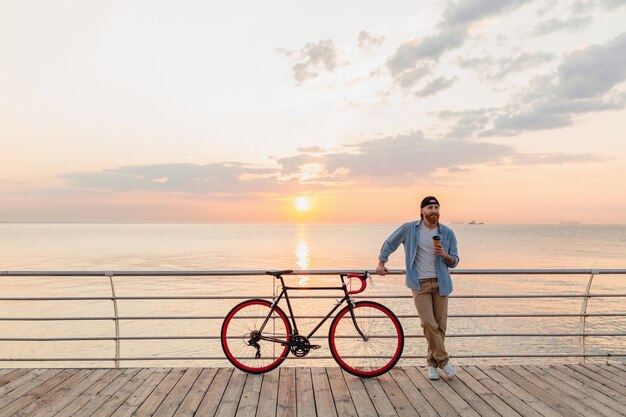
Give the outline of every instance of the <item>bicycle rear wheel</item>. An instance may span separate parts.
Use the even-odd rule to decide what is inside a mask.
[[[332,321],[329,332],[329,342],[332,356],[341,368],[354,375],[361,377],[372,377],[380,375],[390,370],[397,362],[401,356],[404,344],[404,336],[402,327],[398,319],[393,312],[381,304],[369,301],[359,301],[353,306],[354,321],[351,314],[349,306],[343,307]],[[366,339],[361,336],[355,326],[355,321],[363,334]]]
[[[228,314],[223,323],[221,331],[221,342],[223,350],[227,358],[234,366],[243,371],[251,373],[264,373],[276,368],[283,362],[289,351],[288,341],[291,335],[291,326],[284,311],[276,305],[270,316],[271,304],[268,300],[252,299],[243,302],[234,307]],[[262,332],[258,331],[268,316],[270,317]],[[265,340],[264,337],[271,338],[275,340]]]

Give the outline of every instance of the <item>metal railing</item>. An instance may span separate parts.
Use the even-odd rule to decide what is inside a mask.
[[[120,353],[122,341],[171,340],[220,340],[220,335],[188,336],[184,335],[168,336],[153,335],[147,336],[121,336],[120,331],[120,321],[161,320],[223,320],[224,315],[178,315],[124,316],[119,314],[118,301],[182,300],[242,300],[250,298],[261,298],[272,299],[273,295],[251,294],[232,296],[120,296],[116,294],[115,279],[126,277],[240,277],[265,275],[265,270],[227,271],[195,271],[0,271],[0,277],[88,277],[108,279],[111,296],[47,297],[0,297],[0,302],[91,301],[111,301],[112,316],[0,317],[0,322],[53,321],[114,321],[114,335],[98,337],[12,337],[0,334],[0,342],[55,342],[110,341],[115,343],[115,354],[111,357],[0,357],[0,362],[88,362],[111,361],[118,367],[122,361],[224,360],[224,356],[164,356],[122,357]],[[447,334],[446,338],[523,337],[555,338],[566,337],[579,337],[579,353],[526,353],[453,355],[456,358],[561,358],[626,357],[626,351],[598,353],[587,353],[586,340],[590,337],[626,337],[626,331],[610,332],[588,332],[587,327],[587,317],[626,317],[626,312],[588,313],[588,301],[592,298],[626,298],[626,293],[592,293],[591,289],[596,275],[626,275],[626,269],[469,269],[450,271],[455,275],[589,275],[585,291],[581,293],[529,294],[477,294],[451,295],[450,298],[467,299],[539,299],[544,298],[581,299],[580,313],[494,313],[472,314],[448,314],[449,318],[580,318],[580,332],[540,333],[467,333]],[[356,271],[352,270],[296,270],[290,275],[307,276],[338,275]],[[411,295],[371,295],[372,290],[364,299],[410,299]],[[337,296],[300,296],[292,295],[291,299],[333,299]],[[297,319],[321,319],[323,315],[297,315]],[[400,319],[417,318],[417,314],[397,314]],[[409,339],[424,338],[422,334],[411,333],[404,336]],[[403,270],[392,270],[387,275],[403,275]],[[330,356],[316,356],[308,359],[330,359]],[[417,355],[406,355],[402,358],[425,358]],[[374,274],[373,270],[359,270],[367,273]],[[277,281],[272,277],[267,276],[273,282]],[[275,284],[272,293],[276,294]]]

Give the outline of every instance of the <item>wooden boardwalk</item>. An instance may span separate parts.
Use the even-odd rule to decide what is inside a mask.
[[[0,417],[15,416],[253,416],[261,417],[276,416],[425,416],[468,417],[487,416],[578,417],[601,416],[611,417],[626,416],[626,364],[599,365],[576,365],[457,367],[458,376],[451,380],[430,381],[425,376],[425,369],[420,367],[397,367],[392,372],[374,379],[359,379],[343,372],[338,368],[306,368],[284,367],[264,375],[250,375],[228,368],[146,368],[108,369],[0,369]]]

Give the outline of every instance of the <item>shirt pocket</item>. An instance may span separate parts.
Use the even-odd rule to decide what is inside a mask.
[[[445,251],[448,252],[450,247],[450,239],[442,238],[442,245]]]

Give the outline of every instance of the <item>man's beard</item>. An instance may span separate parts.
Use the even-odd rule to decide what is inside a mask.
[[[427,219],[429,223],[434,224],[438,223],[439,215],[433,214],[429,215],[427,215],[426,218]]]

